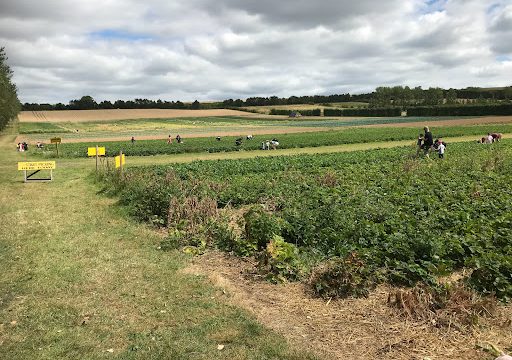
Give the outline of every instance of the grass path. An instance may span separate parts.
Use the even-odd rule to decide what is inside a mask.
[[[21,173],[16,171],[16,161],[25,160],[25,156],[12,150],[13,135],[2,135],[0,139],[0,320],[0,358],[5,359],[229,359],[296,359],[313,358],[307,354],[290,349],[283,338],[264,328],[242,310],[225,304],[224,298],[229,295],[209,285],[205,279],[179,272],[189,260],[179,252],[164,253],[158,249],[161,237],[157,232],[127,218],[111,199],[97,194],[98,188],[89,178],[89,168],[82,166],[59,166],[53,182],[23,184]],[[223,350],[217,350],[218,343],[225,345]]]

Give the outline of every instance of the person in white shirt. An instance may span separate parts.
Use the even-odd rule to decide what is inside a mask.
[[[444,155],[446,147],[444,143],[441,141],[440,141],[438,146],[438,150],[439,158],[442,159],[444,158]]]

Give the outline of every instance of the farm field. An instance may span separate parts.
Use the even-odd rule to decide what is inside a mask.
[[[16,141],[25,141],[32,143],[39,141],[46,142],[53,137],[61,137],[64,142],[111,141],[119,141],[129,139],[134,135],[137,140],[166,139],[170,133],[173,137],[178,133],[185,138],[226,136],[238,136],[270,134],[280,134],[337,130],[353,127],[384,127],[388,128],[409,127],[422,128],[424,124],[447,127],[452,126],[496,124],[512,124],[512,117],[483,117],[479,118],[449,117],[427,118],[332,118],[311,119],[305,118],[298,119],[278,118],[212,117],[196,117],[190,118],[156,119],[137,119],[104,121],[76,122],[23,122],[19,124],[20,137]],[[494,125],[484,131],[496,131]]]
[[[189,257],[178,251],[164,253],[158,249],[163,234],[143,225],[132,222],[113,200],[97,194],[99,187],[91,181],[90,170],[83,162],[59,160],[53,182],[24,184],[20,172],[16,171],[16,161],[36,160],[26,154],[13,152],[11,146],[15,134],[0,134],[0,265],[0,359],[68,359],[73,357],[91,359],[117,358],[124,359],[227,359],[261,359],[265,358],[300,359],[315,359],[308,351],[295,345],[292,349],[282,337],[259,324],[254,316],[226,301],[230,294],[210,285],[205,277],[185,273],[182,269],[188,265]]]
[[[363,143],[408,140],[412,144],[418,135],[418,128],[408,127],[393,128],[389,127],[374,127],[370,128],[360,127],[336,128],[330,131],[304,132],[278,134],[273,127],[266,127],[267,131],[272,131],[272,133],[261,135],[255,134],[253,140],[247,140],[242,136],[242,145],[236,145],[235,140],[239,136],[222,136],[220,142],[213,137],[184,138],[183,143],[178,144],[175,140],[171,144],[167,144],[167,139],[153,140],[138,140],[131,144],[128,137],[125,141],[112,141],[98,144],[106,146],[107,156],[113,156],[121,151],[130,156],[142,156],[164,154],[199,153],[208,153],[242,151],[251,151],[261,149],[261,143],[275,137],[280,141],[279,149],[286,149],[329,146]],[[489,131],[489,125],[473,125],[471,126],[455,126],[433,127],[432,130],[435,137],[449,138],[474,136],[472,139],[478,139]],[[72,143],[64,143],[60,145],[60,156],[69,157],[86,157],[87,148],[96,146],[98,142],[88,142],[82,138],[82,142]],[[32,153],[45,157],[53,157],[57,155],[54,146],[47,146],[42,150],[31,147]],[[512,124],[507,125],[493,125],[492,129],[505,135],[512,134]]]
[[[492,359],[476,345],[491,341],[509,352],[512,341],[507,321],[512,317],[511,307],[478,300],[493,291],[504,301],[511,296],[509,258],[512,142],[508,139],[493,145],[476,144],[474,140],[489,131],[501,131],[508,138],[512,128],[508,118],[500,118],[498,123],[471,125],[476,119],[428,119],[435,136],[441,136],[449,143],[445,160],[415,158],[414,142],[426,119],[412,119],[406,128],[394,119],[373,119],[382,123],[365,124],[369,119],[335,119],[327,130],[300,119],[317,131],[291,133],[300,128],[295,121],[227,117],[175,119],[177,126],[196,126],[199,138],[185,137],[185,144],[165,144],[165,140],[105,143],[112,156],[121,148],[130,152],[124,180],[112,172],[94,184],[92,160],[84,158],[89,133],[114,135],[123,127],[154,132],[166,119],[149,119],[69,123],[80,127],[76,140],[83,143],[62,143],[56,182],[24,186],[12,172],[5,171],[1,182],[14,182],[2,191],[2,216],[18,218],[30,213],[13,231],[20,235],[3,237],[10,250],[5,258],[15,269],[0,277],[0,286],[7,286],[17,274],[31,271],[16,256],[43,270],[41,275],[9,290],[13,295],[5,312],[0,305],[1,318],[16,314],[0,337],[8,355],[23,357],[40,347],[47,358],[79,349],[94,358],[103,357],[111,349],[122,358],[146,358],[151,347],[158,355],[191,358],[315,358],[301,350],[307,348],[323,358],[362,358],[405,359],[430,357],[447,359],[472,358]],[[390,306],[386,301],[398,291],[414,295],[409,286],[425,283],[435,301],[451,301],[441,279],[461,279],[476,297],[461,306],[472,318],[435,311],[410,316],[403,308]],[[215,141],[212,126],[245,126],[244,121],[255,121],[267,135],[279,134],[281,150],[257,151],[263,134],[243,143],[243,151],[238,151],[227,130],[220,142]],[[40,160],[53,157],[52,151],[16,153],[11,149],[15,134],[2,138],[2,168],[9,169],[15,160]],[[17,123],[22,134],[17,137],[66,135],[66,123]],[[49,336],[21,346],[16,339],[40,328],[56,308],[69,309],[62,318],[49,321]],[[337,270],[346,285],[339,294],[318,269]],[[34,228],[50,239],[48,243],[31,241],[17,248]],[[100,289],[91,300],[70,303],[94,288]],[[238,255],[251,256],[249,262],[217,253],[214,248]],[[64,252],[52,266],[47,260],[56,249]],[[179,311],[173,299],[192,299]],[[33,286],[42,282],[50,289],[41,294]],[[170,322],[182,333],[178,337],[164,325]],[[189,162],[195,159],[228,158],[232,160]],[[119,309],[111,312],[105,304],[114,302]],[[344,279],[345,266],[356,276]],[[215,349],[220,342],[227,344],[223,353]],[[75,325],[75,318],[86,319],[86,325]],[[493,314],[488,316],[478,311],[480,305]],[[60,295],[72,288],[68,302]],[[359,127],[341,125],[362,120]],[[71,214],[65,220],[57,217],[63,212]],[[76,241],[61,242],[78,233]],[[192,259],[182,253],[203,254]],[[19,193],[24,195],[22,202],[13,199]],[[48,296],[59,300],[37,302]],[[290,283],[272,285],[286,278]],[[194,332],[185,326],[192,320]],[[72,258],[84,259],[73,265]],[[102,222],[93,216],[102,213]],[[28,311],[28,320],[19,320]],[[290,130],[286,135],[274,130]],[[40,190],[52,189],[47,196]],[[336,301],[337,295],[350,296]],[[277,121],[288,126],[280,129]],[[156,322],[156,329],[146,328]]]
[[[318,104],[305,104],[283,105],[254,106],[248,106],[240,108],[242,110],[246,109],[249,111],[255,111],[262,114],[269,114],[271,109],[286,110],[308,110],[330,108],[334,107],[337,108],[344,108],[363,107],[367,107],[369,103],[359,102],[344,102],[340,103]]]
[[[310,278],[318,263],[323,265],[320,269],[336,271],[343,285],[330,284],[327,272],[305,288],[330,301],[333,297],[368,295],[371,301],[383,302],[393,290],[373,290],[380,284],[411,286],[420,283],[443,293],[443,284],[439,279],[457,274],[467,286],[484,295],[494,293],[505,302],[512,294],[510,232],[512,190],[510,177],[512,141],[506,140],[490,147],[468,142],[449,145],[449,158],[442,160],[415,159],[410,147],[338,154],[250,159],[132,168],[123,180],[114,178],[107,182],[133,216],[153,224],[166,225],[169,230],[169,237],[162,241],[162,247],[169,249],[185,246],[188,252],[201,253],[211,245],[244,256],[256,254],[258,273],[272,280]],[[458,317],[449,320],[458,330],[452,341],[445,342],[442,328],[420,325],[422,336],[413,335],[395,323],[404,337],[395,341],[404,342],[410,336],[416,340],[405,345],[407,353],[387,350],[384,357],[374,345],[367,343],[343,347],[346,353],[355,354],[357,346],[363,346],[371,358],[410,358],[413,353],[456,359],[463,355],[470,358],[481,357],[474,345],[489,338],[506,349],[510,342],[510,331],[482,318],[478,333],[466,332]],[[511,308],[500,305],[494,319],[505,319],[511,316]],[[200,260],[194,271],[215,271],[215,265],[207,266]],[[329,331],[327,336],[335,343],[342,340]],[[318,331],[325,319],[317,319]],[[385,330],[376,337],[386,339]],[[232,281],[238,279],[235,273],[230,273]],[[341,324],[333,320],[331,329]],[[375,331],[377,320],[370,328]],[[342,272],[348,266],[350,273]],[[308,303],[314,309],[314,301]],[[193,203],[195,208],[186,207]]]

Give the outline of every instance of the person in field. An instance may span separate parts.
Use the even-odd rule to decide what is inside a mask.
[[[486,141],[486,143],[493,143],[494,141],[494,139],[492,135],[490,134],[492,133],[488,133]]]
[[[491,135],[493,138],[493,142],[499,142],[502,138],[502,134],[500,133],[491,133]]]
[[[444,154],[446,149],[446,146],[444,142],[440,139],[438,141],[437,149],[439,158],[442,159],[444,158]]]
[[[172,138],[170,134],[169,133],[167,140],[167,144],[172,144]]]
[[[429,129],[429,127],[425,126],[424,129],[424,138],[423,143],[424,155],[427,157],[429,157],[429,152],[431,149],[433,145],[433,138],[432,134]]]
[[[273,150],[276,150],[279,145],[279,143],[277,139],[275,138],[273,138],[270,143],[271,146]]]
[[[177,143],[182,143],[182,139],[180,135],[178,134],[177,133],[176,139]]]
[[[135,139],[132,135],[131,140],[132,145],[134,142],[135,144]]]
[[[417,152],[416,154],[418,157],[422,149],[423,145],[423,134],[420,133],[417,139]]]

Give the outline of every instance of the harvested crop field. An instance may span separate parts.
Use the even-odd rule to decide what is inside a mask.
[[[22,111],[18,117],[21,122],[68,122],[73,121],[80,122],[108,120],[139,119],[154,118],[198,117],[221,116],[254,116],[254,114],[234,110],[222,109],[200,110],[159,109],[114,109],[110,110],[71,110],[49,111]]]
[[[437,326],[432,321],[417,321],[401,315],[387,304],[389,294],[397,289],[382,285],[367,298],[326,301],[309,296],[307,288],[303,284],[293,283],[274,285],[265,281],[256,273],[254,264],[249,261],[227,255],[214,251],[197,258],[185,272],[208,277],[219,289],[219,295],[232,304],[246,309],[255,315],[260,322],[286,337],[292,343],[299,347],[314,351],[324,358],[347,359],[480,359],[488,357],[478,346],[492,343],[503,349],[509,347],[512,340],[510,329],[510,306],[501,306],[492,318],[482,318],[478,320],[481,327],[476,329],[458,327],[456,318],[447,326]]]

